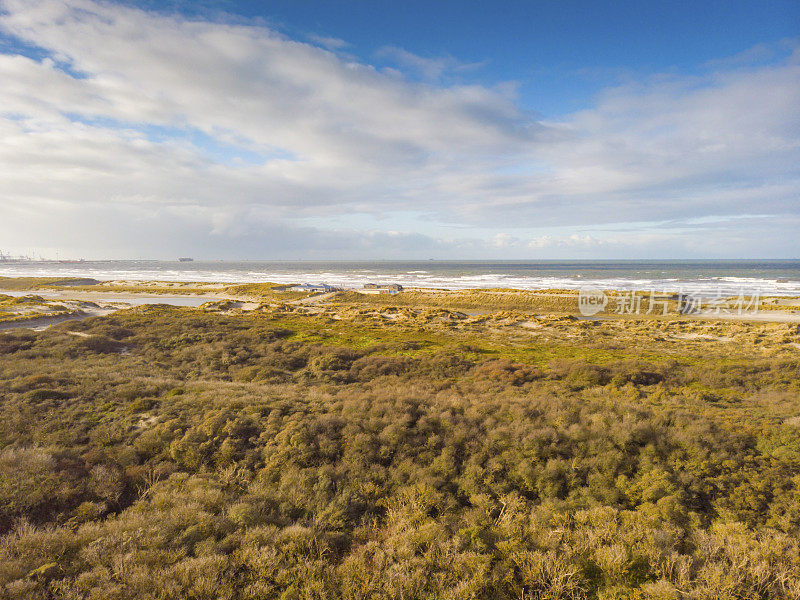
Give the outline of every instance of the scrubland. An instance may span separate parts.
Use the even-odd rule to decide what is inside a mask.
[[[23,296],[12,296],[0,293],[0,324],[25,321],[47,317],[55,317],[82,314],[82,309],[88,307],[91,303],[81,303],[71,302],[65,303],[55,300],[48,300],[34,294]]]
[[[41,332],[18,330],[0,336],[0,598],[483,599],[743,599],[800,598],[800,333],[796,324],[694,321],[688,319],[583,321],[568,316],[504,310],[471,315],[449,307],[411,306],[401,296],[363,301],[340,295],[327,305],[265,304],[247,313],[228,301],[197,309],[150,306],[58,325]]]

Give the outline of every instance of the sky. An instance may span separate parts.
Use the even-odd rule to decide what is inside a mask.
[[[800,258],[800,3],[794,1],[463,1],[370,0],[192,1],[0,0],[0,252],[67,258],[340,259],[563,259]]]

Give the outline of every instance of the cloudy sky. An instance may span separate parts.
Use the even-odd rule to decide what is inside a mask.
[[[540,2],[375,1],[189,1],[0,0],[0,251],[94,258],[328,258],[797,258],[800,253],[800,7],[796,1],[590,2],[544,0]]]

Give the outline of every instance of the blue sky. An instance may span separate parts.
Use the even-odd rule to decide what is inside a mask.
[[[510,81],[518,82],[522,105],[548,116],[560,116],[591,105],[591,97],[605,86],[630,78],[659,72],[702,73],[708,69],[707,63],[763,45],[798,36],[800,29],[800,3],[790,0],[757,2],[727,1],[640,1],[622,0],[610,2],[564,0],[503,2],[438,0],[312,2],[300,0],[240,2],[225,0],[217,2],[138,2],[133,4],[167,12],[175,11],[201,18],[224,18],[225,13],[248,19],[259,19],[297,40],[315,36],[334,38],[346,44],[342,49],[374,65],[393,66],[379,50],[387,46],[402,48],[421,57],[434,60],[445,56],[472,67],[452,76],[489,86]]]
[[[95,257],[167,257],[188,254],[206,258],[601,258],[798,257],[800,216],[800,5],[796,2],[309,2],[38,0],[0,0],[0,187],[7,216],[0,225],[0,250]]]

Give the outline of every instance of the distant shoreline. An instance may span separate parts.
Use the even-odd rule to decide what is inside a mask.
[[[578,289],[589,286],[612,290],[625,289],[666,291],[699,290],[710,292],[718,290],[728,293],[757,290],[764,295],[800,296],[800,260],[776,260],[636,260],[452,261],[401,261],[397,260],[361,261],[195,261],[181,263],[177,261],[91,261],[69,264],[32,262],[24,263],[0,262],[0,276],[21,277],[58,277],[91,278],[104,281],[152,282],[192,282],[227,285],[253,283],[300,284],[325,284],[356,290],[368,283],[399,284],[409,288],[457,290],[476,289],[512,289],[521,290]]]

